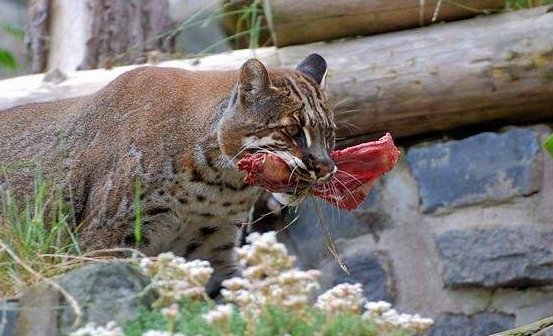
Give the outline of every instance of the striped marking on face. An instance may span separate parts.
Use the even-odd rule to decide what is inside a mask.
[[[324,102],[324,95],[320,90],[320,88],[304,78],[295,76],[286,76],[286,82],[291,93],[302,103],[302,109],[301,113],[303,114],[304,125],[309,125],[315,127],[323,127],[327,128],[333,126],[332,117],[333,119],[332,111],[327,108]]]
[[[255,136],[249,136],[242,139],[242,147],[245,148],[257,148],[261,147],[275,145],[279,143],[275,140],[275,139],[270,136],[266,136],[261,138],[259,138]]]
[[[308,131],[307,127],[303,127],[303,131],[305,136],[306,143],[306,147],[309,148],[311,147],[312,143],[312,139],[310,135],[309,130]]]

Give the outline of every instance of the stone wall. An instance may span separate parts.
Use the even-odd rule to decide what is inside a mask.
[[[345,281],[362,283],[369,300],[390,300],[401,312],[416,313],[436,319],[436,326],[428,333],[433,336],[471,336],[486,335],[553,315],[553,162],[542,149],[541,144],[551,128],[544,125],[521,128],[508,128],[497,131],[481,133],[457,140],[426,142],[403,148],[399,165],[378,183],[360,209],[352,212],[340,211],[327,205],[308,200],[294,213],[287,214],[288,222],[298,217],[280,236],[298,257],[301,267],[317,268],[323,271],[323,282],[326,287]],[[331,235],[351,274],[346,274],[329,252],[320,225],[316,207],[320,207],[324,224],[329,227]]]

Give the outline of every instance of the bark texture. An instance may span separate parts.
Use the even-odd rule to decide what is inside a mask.
[[[278,46],[282,46],[306,43],[360,35],[368,35],[417,27],[436,22],[457,20],[504,8],[506,0],[458,0],[452,1],[440,0],[305,0],[264,0],[265,11],[270,12],[268,16],[274,44]]]
[[[146,60],[148,51],[172,52],[173,41],[167,38],[171,30],[171,21],[169,16],[167,0],[91,0],[90,9],[93,13],[93,20],[90,32],[90,36],[86,42],[86,55],[79,69],[90,69],[102,67],[110,67],[114,64],[121,64],[142,63]]]
[[[48,31],[51,5],[50,0],[30,0],[28,8],[28,22],[26,30],[26,43],[30,51],[32,59],[32,63],[31,68],[33,73],[43,72],[46,68],[47,61],[47,57],[49,46]]]

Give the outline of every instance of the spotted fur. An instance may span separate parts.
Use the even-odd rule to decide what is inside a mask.
[[[26,160],[40,163],[45,179],[52,180],[62,175],[66,193],[74,208],[74,217],[84,247],[90,250],[120,246],[139,247],[147,256],[170,250],[182,257],[208,259],[216,270],[209,288],[216,289],[221,280],[235,272],[233,249],[241,226],[246,222],[251,208],[260,193],[259,188],[243,184],[243,174],[236,169],[236,163],[245,153],[270,152],[283,157],[297,176],[314,183],[330,178],[335,169],[329,155],[334,145],[334,129],[333,116],[323,89],[326,65],[321,56],[311,55],[294,70],[274,69],[268,70],[256,59],[249,60],[237,71],[194,72],[170,68],[142,67],[123,74],[97,93],[89,96],[52,103],[32,104],[0,112],[0,166],[9,167]],[[34,168],[10,170],[0,178],[0,188],[11,187],[22,195],[32,193]],[[135,207],[134,199],[137,184],[140,188],[143,236],[140,242],[135,241],[134,229]]]

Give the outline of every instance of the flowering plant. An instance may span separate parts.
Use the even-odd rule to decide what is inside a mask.
[[[254,233],[246,239],[249,244],[237,249],[238,261],[243,268],[242,276],[224,280],[221,295],[225,302],[217,304],[205,295],[205,287],[213,270],[206,261],[187,261],[170,253],[164,253],[155,259],[145,258],[139,263],[142,269],[152,280],[151,285],[158,293],[158,299],[150,309],[144,309],[138,318],[131,321],[123,328],[111,323],[105,326],[88,325],[74,332],[71,336],[235,336],[336,336],[340,335],[355,336],[410,336],[414,334],[422,334],[433,324],[432,320],[415,315],[399,314],[386,302],[368,302],[363,296],[362,286],[358,284],[340,284],[319,295],[312,305],[314,294],[319,288],[318,279],[320,272],[313,270],[303,271],[294,267],[295,257],[289,255],[285,246],[277,241],[275,231],[262,234]]]

